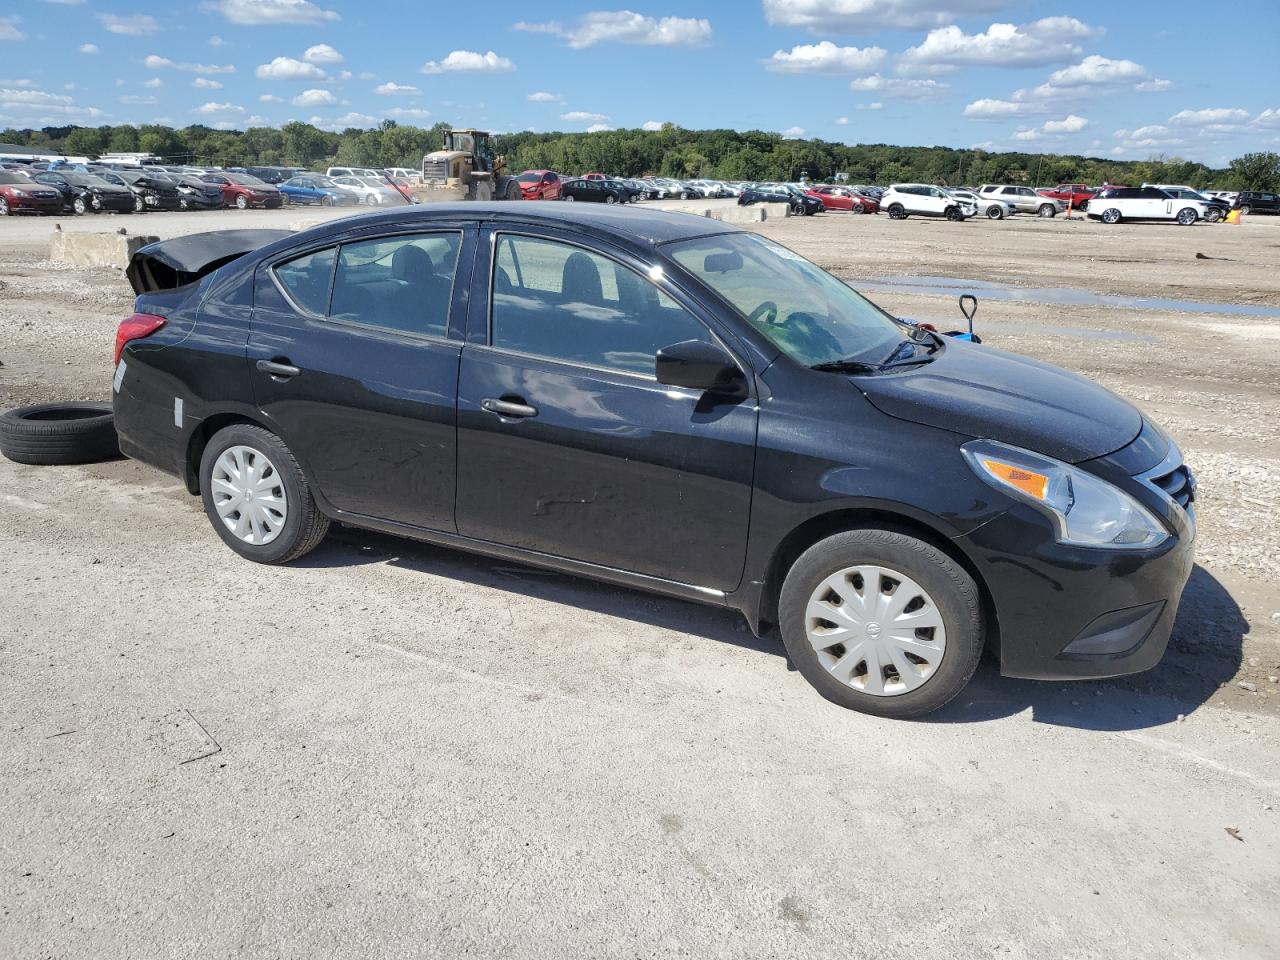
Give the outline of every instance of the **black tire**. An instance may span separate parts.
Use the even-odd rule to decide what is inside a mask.
[[[1122,218],[1120,211],[1115,208],[1108,208],[1102,212],[1101,216],[1102,222],[1112,225],[1119,223]]]
[[[1187,207],[1180,210],[1176,216],[1177,223],[1184,226],[1195,225],[1199,218],[1198,214],[1194,208]]]
[[[1043,218],[1052,218],[1056,216],[1057,212],[1057,208],[1054,204],[1044,203],[1038,209],[1038,215]]]
[[[1205,217],[1206,221],[1210,223],[1217,223],[1223,216],[1222,211],[1216,207],[1211,207],[1207,209]]]
[[[139,196],[135,195],[133,208],[135,213],[142,213],[146,211],[145,201]]]
[[[236,196],[235,204],[239,210],[246,210],[249,206],[249,202],[243,193]]]
[[[986,214],[989,219],[998,220],[1002,220],[1005,216],[1003,207],[997,205],[993,205],[987,208]]]
[[[607,194],[605,198],[605,204],[616,204],[616,197],[612,194]]]
[[[72,404],[45,404],[12,409],[0,415],[0,453],[14,462],[37,465],[66,465],[98,462],[118,458],[120,454],[111,405],[98,403],[76,403]]]
[[[89,208],[88,205],[82,197],[76,197],[73,201],[72,207],[74,212],[78,215],[86,214]]]
[[[202,455],[199,472],[202,501],[207,515],[216,532],[233,551],[251,561],[267,564],[284,564],[303,556],[318,546],[328,532],[330,521],[319,509],[303,471],[283,441],[263,428],[246,424],[236,424],[218,431],[209,441]],[[249,544],[235,536],[226,526],[219,515],[213,498],[211,478],[216,459],[232,446],[247,446],[263,453],[276,468],[289,504],[283,529],[271,542],[261,545]]]
[[[845,708],[884,717],[913,718],[935,711],[953,699],[971,679],[982,654],[984,635],[979,587],[965,569],[933,545],[897,531],[878,529],[857,529],[834,535],[810,547],[792,565],[783,584],[779,602],[779,620],[784,644],[795,668],[825,699]],[[835,678],[823,667],[806,631],[806,609],[811,595],[826,578],[844,568],[872,563],[911,578],[924,589],[936,605],[946,631],[946,649],[934,674],[916,689],[893,696],[881,696],[859,691]]]
[[[887,211],[890,219],[899,220],[906,219],[907,215],[904,207],[900,204],[895,203],[890,206]]]
[[[962,210],[956,206],[951,206],[946,209],[945,213],[946,219],[955,222],[962,222],[965,218]]]
[[[8,216],[10,212],[6,197],[0,196],[0,217]]]

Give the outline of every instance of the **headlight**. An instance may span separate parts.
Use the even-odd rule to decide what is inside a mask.
[[[27,196],[26,192],[20,189],[16,188],[11,188],[10,193],[15,197],[25,197]]]
[[[1168,538],[1169,533],[1150,512],[1130,496],[1110,483],[1060,461],[1016,447],[989,440],[976,440],[962,445],[961,450],[967,462],[979,477],[999,490],[1031,504],[1054,520],[1059,542],[1082,546],[1116,549],[1137,549],[1153,547]]]

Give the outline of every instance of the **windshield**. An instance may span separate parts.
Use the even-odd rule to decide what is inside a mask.
[[[79,173],[57,171],[70,183],[82,186],[108,186],[112,184],[98,176],[94,175]]]
[[[517,177],[517,181],[523,183],[536,183],[541,181],[542,177],[540,174],[534,173],[523,173]]]
[[[223,174],[233,184],[249,186],[267,186],[263,181],[250,175],[236,174]]]
[[[904,329],[883,311],[835,277],[786,248],[757,235],[735,233],[677,242],[665,248],[671,257],[720,296],[784,353],[806,366],[850,359],[877,364],[905,339]]]

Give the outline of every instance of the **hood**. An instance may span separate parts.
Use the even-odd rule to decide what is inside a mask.
[[[932,363],[894,373],[853,378],[855,383],[879,410],[898,419],[942,428],[971,437],[997,440],[1072,463],[1100,457],[1124,447],[1138,436],[1144,420],[1135,408],[1106,389],[1066,370],[989,347],[949,340]]]
[[[131,258],[126,273],[133,290],[138,294],[181,287],[196,281],[229,262],[276,241],[292,235],[292,231],[275,229],[240,229],[193,234],[150,244],[138,249]]]

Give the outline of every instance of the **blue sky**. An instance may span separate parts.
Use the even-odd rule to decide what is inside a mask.
[[[0,127],[153,122],[244,128],[301,119],[330,129],[372,125],[384,117],[424,126],[441,119],[495,130],[581,130],[672,122],[690,128],[732,127],[843,141],[1075,152],[1129,159],[1167,153],[1219,165],[1247,150],[1280,148],[1280,1],[1240,0],[1215,6],[1181,0],[1063,0],[1053,3],[988,0],[634,0],[624,6],[601,2],[350,2],[346,0],[180,0],[149,4],[85,0],[28,0],[0,7]]]

